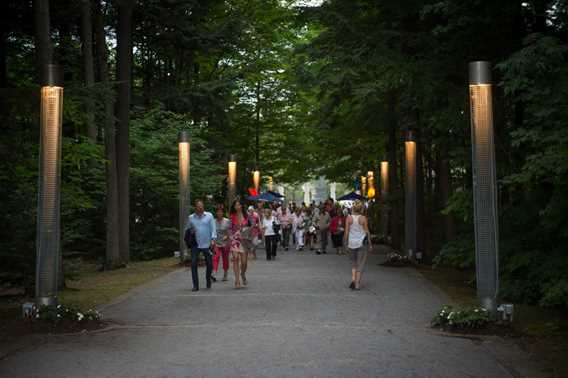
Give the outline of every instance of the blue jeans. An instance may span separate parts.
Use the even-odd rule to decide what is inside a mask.
[[[198,248],[196,247],[191,249],[191,267],[193,286],[195,288],[199,288],[198,267],[198,261],[199,253],[203,253],[206,261],[206,280],[209,287],[211,282],[212,264],[212,254],[209,248]]]

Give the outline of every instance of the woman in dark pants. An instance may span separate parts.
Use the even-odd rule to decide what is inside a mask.
[[[337,206],[333,211],[332,220],[331,219],[330,229],[332,241],[334,247],[338,255],[344,255],[343,246],[344,231],[345,221],[342,211],[341,207]]]
[[[277,240],[277,235],[274,229],[274,225],[275,219],[272,214],[272,209],[266,209],[264,215],[261,222],[261,226],[262,230],[265,240],[266,256],[267,260],[271,260],[276,258]]]

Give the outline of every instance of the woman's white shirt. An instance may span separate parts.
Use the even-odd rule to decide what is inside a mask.
[[[276,235],[273,228],[274,217],[272,217],[268,219],[263,217],[262,224],[264,231],[264,236],[271,236]]]
[[[352,221],[349,227],[348,242],[348,248],[352,249],[356,249],[361,247],[366,236],[366,233],[363,227],[359,222],[361,215],[351,215]]]

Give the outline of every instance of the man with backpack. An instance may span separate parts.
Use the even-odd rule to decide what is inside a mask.
[[[205,211],[203,201],[199,199],[195,201],[195,213],[189,216],[186,228],[185,237],[186,242],[191,251],[191,267],[193,287],[192,291],[199,291],[198,265],[199,253],[203,253],[206,263],[206,284],[208,289],[211,288],[212,258],[211,246],[212,242],[216,237],[216,227],[214,218],[212,214]]]

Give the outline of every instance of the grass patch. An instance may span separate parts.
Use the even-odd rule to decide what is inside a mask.
[[[65,289],[59,292],[59,302],[66,305],[86,310],[95,308],[111,301],[132,289],[179,268],[179,259],[171,258],[164,258],[155,260],[131,263],[125,268],[109,271],[100,271],[98,265],[84,262],[74,261],[73,280],[67,280]],[[38,329],[22,320],[21,306],[24,302],[33,301],[33,299],[19,296],[0,297],[0,350],[27,334],[35,333]]]
[[[130,264],[125,268],[109,271],[96,271],[96,267],[94,268],[86,265],[79,274],[79,278],[75,280],[66,282],[67,288],[63,290],[59,293],[59,301],[67,305],[86,309],[95,308],[111,301],[133,288],[157,278],[174,270],[178,267],[179,260],[174,258],[161,259],[141,262],[135,262]]]

